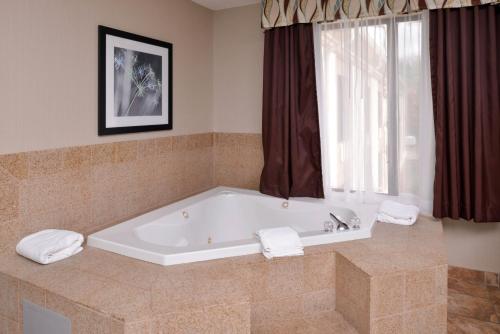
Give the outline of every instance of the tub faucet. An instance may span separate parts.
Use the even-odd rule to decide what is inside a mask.
[[[347,226],[347,224],[343,222],[332,213],[330,211],[330,217],[337,225],[336,229],[341,232],[342,231],[347,231],[350,229],[348,224]],[[333,227],[332,228],[333,230]]]

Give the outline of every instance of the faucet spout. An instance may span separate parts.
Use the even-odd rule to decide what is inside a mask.
[[[347,231],[350,229],[348,224],[347,226],[347,224],[343,222],[331,212],[330,211],[330,216],[333,221],[337,223],[337,231]]]

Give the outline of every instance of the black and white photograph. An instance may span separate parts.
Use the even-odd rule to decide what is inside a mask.
[[[114,104],[115,116],[121,117],[134,116],[161,115],[162,111],[161,104],[161,100],[162,96],[161,91],[162,79],[161,56],[114,47]]]
[[[102,26],[99,26],[99,119],[98,134],[102,135],[172,129],[172,45],[168,43]]]

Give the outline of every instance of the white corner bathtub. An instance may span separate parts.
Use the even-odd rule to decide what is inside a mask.
[[[341,202],[329,203],[325,200],[301,199],[286,200],[267,196],[255,191],[223,187],[218,187],[158,209],[90,235],[87,242],[91,246],[134,258],[163,265],[170,265],[252,254],[261,252],[260,244],[254,235],[259,229],[283,226],[290,226],[298,232],[304,246],[317,245],[370,237],[376,214],[376,206]],[[359,230],[324,232],[324,222],[330,220],[329,214],[331,210],[341,210],[346,207],[354,211],[361,221]]]

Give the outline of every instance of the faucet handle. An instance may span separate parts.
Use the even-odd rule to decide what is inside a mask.
[[[353,229],[356,230],[360,229],[360,222],[361,222],[359,217],[356,216],[354,217],[350,220],[350,223]]]
[[[325,221],[324,224],[324,232],[333,232],[334,228],[334,223],[330,221]]]

